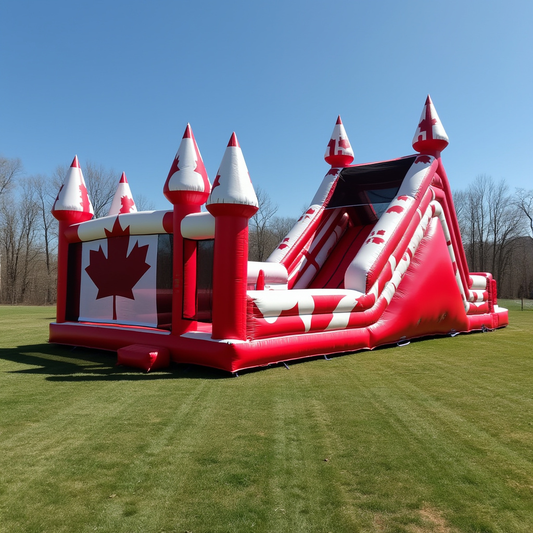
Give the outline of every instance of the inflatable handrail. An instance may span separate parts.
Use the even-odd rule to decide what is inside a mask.
[[[453,200],[453,198],[446,172],[442,164],[442,160],[439,158],[439,167],[437,172],[441,178],[441,187],[437,190],[437,194],[441,193],[443,198],[440,202],[445,212],[446,218],[449,222],[451,242],[453,246],[454,252],[456,259],[456,264],[468,295],[468,288],[470,284],[468,263],[462,241],[459,225]]]
[[[323,206],[317,205],[311,205],[302,215],[293,227],[279,245],[267,259],[267,262],[274,262],[283,264],[290,273],[298,259],[301,260],[299,256],[303,248],[308,245],[310,240],[316,232],[319,225],[322,221]]]
[[[402,183],[397,196],[390,204],[388,208],[378,221],[367,239],[348,268],[345,275],[345,287],[368,293],[375,283],[385,267],[391,256],[396,256],[396,260],[400,259],[407,246],[394,254],[401,242],[407,243],[406,234],[409,230],[414,231],[412,218],[418,211],[418,217],[422,216],[419,208],[424,210],[433,198],[428,196],[428,187],[437,164],[433,157],[418,157],[412,165]]]
[[[450,253],[453,258],[454,266],[456,270],[456,275],[460,281],[461,292],[467,312],[478,314],[480,311],[477,303],[481,295],[470,292],[473,291],[488,291],[484,301],[490,301],[490,310],[496,299],[496,286],[491,274],[487,273],[477,273],[477,275],[470,275],[463,247],[459,228],[452,197],[446,179],[442,179],[442,188],[433,187],[435,192],[435,196],[438,201],[444,217],[446,221],[447,233],[446,237]],[[441,165],[438,172],[443,172],[444,170]],[[469,305],[473,303],[477,305]]]
[[[268,289],[288,289],[288,274],[286,268],[282,265],[278,263],[259,262],[253,261],[248,261],[247,280],[248,289],[255,289],[261,272],[263,272],[264,289],[268,291]]]
[[[292,285],[293,289],[307,288],[325,262],[328,256],[331,251],[343,236],[349,224],[349,215],[340,209],[323,210],[322,215],[323,220],[315,234],[311,238],[300,254],[304,258],[299,261],[296,268],[291,271],[291,279],[295,279]]]

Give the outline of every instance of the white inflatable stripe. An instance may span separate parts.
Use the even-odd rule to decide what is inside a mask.
[[[165,234],[166,232],[163,226],[163,218],[169,211],[146,211],[119,215],[118,216],[120,224],[123,230],[128,226],[130,235],[138,235]],[[117,219],[117,215],[113,216],[102,217],[78,224],[77,229],[78,237],[82,242],[95,240],[107,237],[105,230],[111,231]]]
[[[195,240],[213,239],[215,234],[215,218],[210,212],[201,212],[187,215],[181,222],[181,233],[184,238]]]

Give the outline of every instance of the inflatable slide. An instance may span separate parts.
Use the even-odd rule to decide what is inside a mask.
[[[259,207],[236,134],[232,135],[212,187],[191,128],[187,127],[163,189],[174,210],[137,213],[123,174],[110,215],[94,221],[81,170],[76,157],[52,211],[60,223],[57,321],[50,325],[50,342],[118,351],[120,361],[147,369],[156,368],[156,359],[217,367],[230,372],[313,356],[347,353],[424,337],[498,328],[508,324],[508,311],[497,305],[496,282],[490,273],[469,273],[448,180],[440,157],[449,140],[428,96],[412,143],[416,154],[387,161],[353,165],[353,152],[339,116],[324,157],[330,166],[308,209],[265,262],[248,262],[248,223]]]

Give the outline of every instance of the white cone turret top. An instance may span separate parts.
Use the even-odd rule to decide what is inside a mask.
[[[183,137],[168,175],[164,188],[164,194],[171,202],[176,203],[178,198],[186,203],[196,204],[200,205],[204,203],[210,191],[211,187],[204,163],[190,125],[191,124],[187,124]]]
[[[68,220],[73,223],[91,219],[94,214],[94,210],[90,201],[86,186],[77,156],[76,155],[67,173],[63,184],[61,187],[52,209],[52,213],[57,220]]]
[[[446,148],[449,143],[449,139],[436,111],[430,96],[428,95],[423,109],[419,123],[414,136],[412,145],[415,150],[421,153],[425,153],[434,154],[440,152]]]
[[[258,210],[258,200],[254,190],[243,154],[235,133],[233,133],[228,144],[216,176],[211,192],[207,202],[207,208],[210,212],[221,211],[217,206],[234,206],[233,212],[237,213],[240,210],[236,208],[251,208],[249,209],[239,209],[244,212],[251,212],[251,216]]]
[[[324,156],[326,162],[333,167],[343,167],[351,164],[354,159],[354,153],[350,143],[340,116],[339,114]]]
[[[115,216],[121,214],[132,213],[137,212],[137,208],[133,199],[130,187],[124,172],[122,174],[109,211],[107,216]]]

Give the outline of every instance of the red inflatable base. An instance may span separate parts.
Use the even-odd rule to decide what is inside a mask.
[[[390,320],[385,319],[368,328],[312,333],[242,342],[236,341],[212,341],[207,332],[188,333],[181,337],[172,335],[167,331],[144,328],[121,327],[74,323],[50,323],[50,342],[55,343],[115,351],[133,344],[139,344],[168,349],[172,362],[194,364],[216,368],[233,373],[240,370],[322,355],[342,354],[401,342],[406,335],[392,335],[390,329]],[[414,328],[409,339],[467,331],[490,329],[505,326],[508,322],[506,309],[489,314],[467,318],[471,329],[450,328],[449,322],[442,328],[423,329],[415,333]],[[379,332],[381,328],[389,334],[380,338]]]

